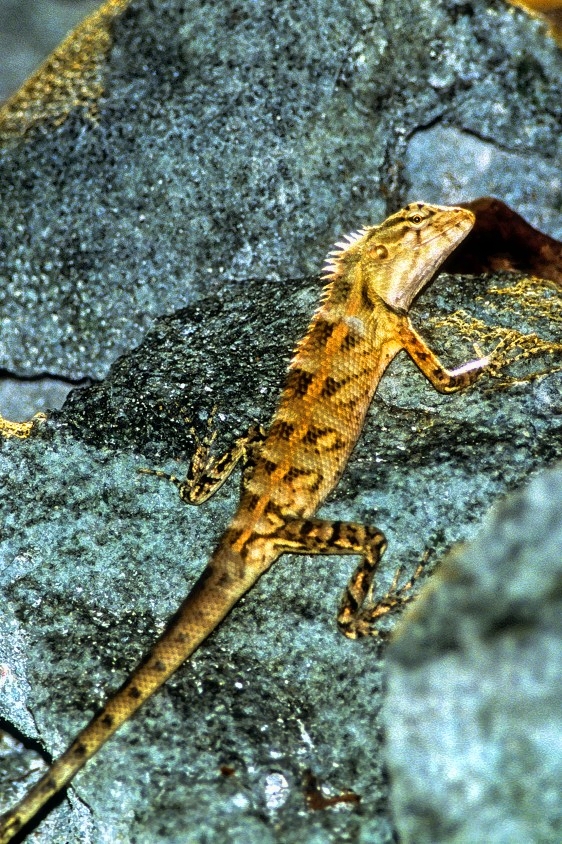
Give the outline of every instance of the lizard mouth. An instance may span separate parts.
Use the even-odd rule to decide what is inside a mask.
[[[442,264],[471,230],[474,224],[474,216],[463,209],[459,209],[455,220],[425,240],[420,237],[410,252],[420,256],[410,262],[406,258],[396,266],[396,274],[390,276],[388,284],[377,291],[388,307],[397,313],[404,315],[408,312],[413,301],[422,290],[436,274]],[[429,255],[424,254],[429,243],[442,241],[442,245],[433,250],[429,250]]]

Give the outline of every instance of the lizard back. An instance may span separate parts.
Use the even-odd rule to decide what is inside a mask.
[[[297,344],[280,400],[254,468],[244,480],[241,502],[230,526],[228,540],[235,550],[241,550],[252,534],[270,536],[286,516],[309,517],[338,482],[361,431],[366,414],[381,377],[389,363],[401,349],[400,326],[413,298],[430,279],[434,270],[471,228],[473,217],[467,210],[413,203],[378,225],[364,228],[336,244],[324,270],[325,287],[322,301],[303,339]]]

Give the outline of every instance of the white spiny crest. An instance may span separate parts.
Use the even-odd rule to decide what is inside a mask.
[[[325,265],[322,270],[322,278],[328,278],[337,273],[339,267],[338,263],[345,253],[369,233],[371,229],[370,227],[364,227],[343,236],[343,240],[338,241],[334,244],[334,248],[328,252]]]

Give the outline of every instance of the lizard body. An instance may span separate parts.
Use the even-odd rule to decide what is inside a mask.
[[[489,362],[485,357],[449,373],[413,329],[407,314],[412,300],[475,223],[470,210],[413,203],[378,226],[367,227],[338,244],[327,260],[325,294],[304,338],[297,345],[280,400],[267,433],[252,432],[249,438],[237,441],[229,458],[207,461],[208,441],[199,444],[186,480],[176,481],[183,501],[200,504],[222,484],[239,458],[246,458],[239,506],[204,571],[152,650],[67,749],[17,806],[0,818],[0,844],[6,844],[59,791],[118,728],[152,695],[210,634],[230,610],[282,553],[360,554],[361,559],[341,601],[337,622],[343,633],[351,638],[377,632],[373,622],[410,600],[409,590],[416,576],[401,588],[395,586],[376,604],[369,604],[369,593],[375,570],[386,544],[383,534],[375,528],[347,522],[329,522],[312,516],[339,480],[362,428],[369,405],[385,368],[403,348],[437,389],[448,393],[472,384]]]

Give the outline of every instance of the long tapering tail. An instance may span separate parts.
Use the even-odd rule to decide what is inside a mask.
[[[78,735],[69,747],[15,807],[0,818],[0,844],[7,844],[36,814],[46,802],[66,786],[73,777],[107,740],[176,670],[197,648],[223,619],[234,605],[259,577],[261,571],[246,569],[239,555],[221,543],[197,582],[152,649],[123,685],[107,702],[102,709]]]

